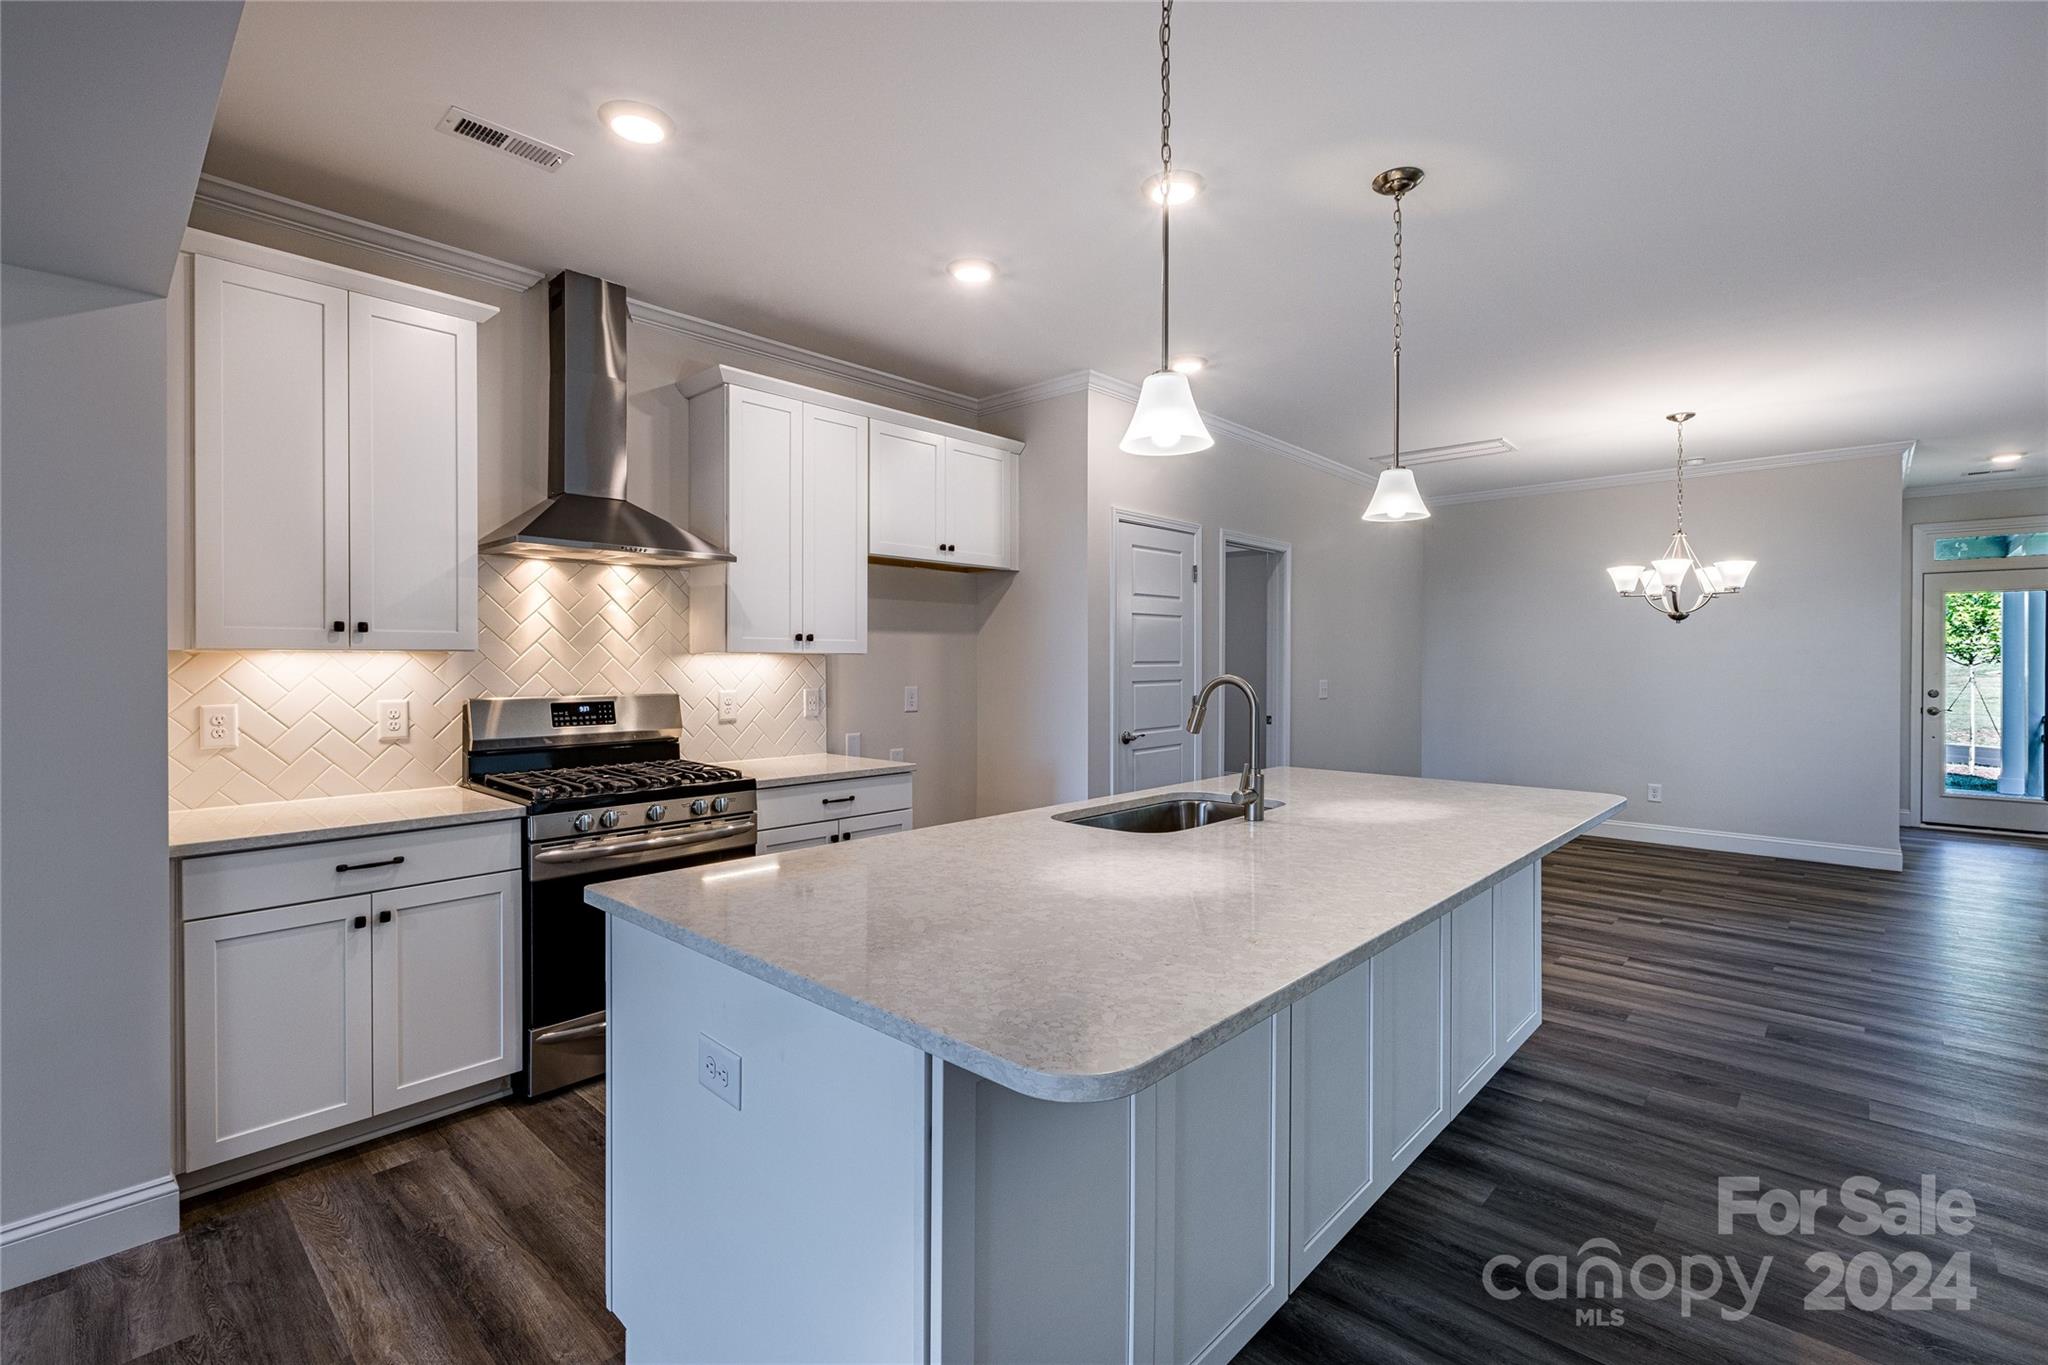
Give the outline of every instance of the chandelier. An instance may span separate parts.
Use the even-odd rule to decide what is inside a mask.
[[[1684,529],[1683,488],[1685,461],[1682,425],[1696,414],[1680,412],[1666,415],[1677,427],[1676,494],[1676,529],[1663,554],[1648,565],[1617,565],[1606,570],[1618,595],[1624,598],[1639,598],[1672,621],[1682,621],[1716,598],[1740,592],[1754,567],[1754,560],[1734,559],[1718,561],[1710,565],[1702,563],[1690,545]],[[1688,574],[1697,581],[1698,593],[1688,604],[1683,602]]]
[[[1361,519],[1370,522],[1395,522],[1428,519],[1431,515],[1419,492],[1413,472],[1401,465],[1401,400],[1403,231],[1402,200],[1423,178],[1422,170],[1411,165],[1384,170],[1371,183],[1375,192],[1393,199],[1393,280],[1392,299],[1393,451],[1391,468],[1379,475],[1369,504]]]

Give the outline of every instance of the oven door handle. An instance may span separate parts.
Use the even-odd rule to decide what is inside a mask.
[[[755,832],[755,819],[750,816],[740,820],[715,822],[672,833],[637,839],[613,839],[587,840],[534,851],[530,856],[536,864],[559,864],[598,861],[635,854],[709,842]]]

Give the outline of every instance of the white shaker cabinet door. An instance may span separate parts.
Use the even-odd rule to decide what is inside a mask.
[[[737,561],[727,566],[726,637],[723,649],[733,652],[797,652],[802,649],[800,612],[803,578],[802,512],[804,404],[784,397],[734,387],[728,390],[729,547]]]
[[[867,645],[869,511],[868,484],[870,453],[868,419],[813,404],[804,404],[802,440],[802,611],[800,623],[807,653],[865,653]]]
[[[946,562],[967,566],[999,568],[1015,567],[1011,536],[1015,454],[951,437],[946,440],[943,488],[945,523]]]
[[[941,435],[874,419],[870,424],[869,554],[909,560],[944,561],[944,510],[940,499],[947,440]]]
[[[345,649],[349,602],[349,442],[348,437],[349,295],[340,289],[202,255],[193,262],[192,377],[194,595],[193,646],[210,649]]]
[[[1449,916],[1442,916],[1377,953],[1372,960],[1372,1095],[1377,1183],[1385,1189],[1419,1153],[1450,1118],[1447,1011]]]
[[[183,927],[184,1169],[198,1169],[369,1117],[373,1112],[371,1046],[370,896],[355,896],[187,922]]]
[[[520,1064],[519,1010],[522,882],[519,872],[503,872],[375,893],[374,902],[375,1112],[383,1113],[518,1071]]]
[[[1496,954],[1493,892],[1489,889],[1457,905],[1447,914],[1450,964],[1450,987],[1448,999],[1448,1049],[1454,1107],[1460,1107],[1492,1077],[1499,1054],[1499,1036],[1496,1023]]]
[[[355,293],[350,296],[349,338],[350,640],[353,647],[398,650],[468,650],[477,647],[476,325],[472,322]]]
[[[1512,1053],[1541,1023],[1541,969],[1540,864],[1523,868],[1493,888],[1493,946],[1495,958],[1496,1025],[1501,1056]]]

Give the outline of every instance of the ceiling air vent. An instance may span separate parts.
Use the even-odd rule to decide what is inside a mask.
[[[556,170],[573,156],[571,152],[482,119],[459,107],[451,106],[438,125],[441,131],[471,140],[551,172]]]
[[[1449,445],[1403,451],[1401,457],[1403,465],[1421,465],[1512,453],[1519,449],[1509,440],[1497,437]],[[1371,462],[1383,468],[1391,464],[1391,457],[1380,457]]]

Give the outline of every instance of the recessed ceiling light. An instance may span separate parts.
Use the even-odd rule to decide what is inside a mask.
[[[1145,196],[1150,203],[1159,204],[1162,199],[1162,182],[1166,187],[1165,202],[1170,206],[1178,206],[1191,201],[1201,194],[1205,186],[1204,178],[1193,171],[1175,170],[1165,176],[1155,175],[1145,180],[1143,188]]]
[[[994,264],[986,260],[977,258],[963,258],[952,262],[947,269],[955,280],[965,285],[977,286],[989,283],[996,273]]]
[[[1989,462],[1994,465],[2007,466],[2019,464],[2023,460],[2024,452],[2005,453],[1992,456]]]
[[[614,134],[629,142],[645,145],[656,144],[666,140],[674,131],[673,121],[662,111],[650,105],[629,101],[610,101],[600,107],[600,118]]]
[[[1175,372],[1185,375],[1198,374],[1206,368],[1206,359],[1198,355],[1185,355],[1172,358],[1168,367]]]

